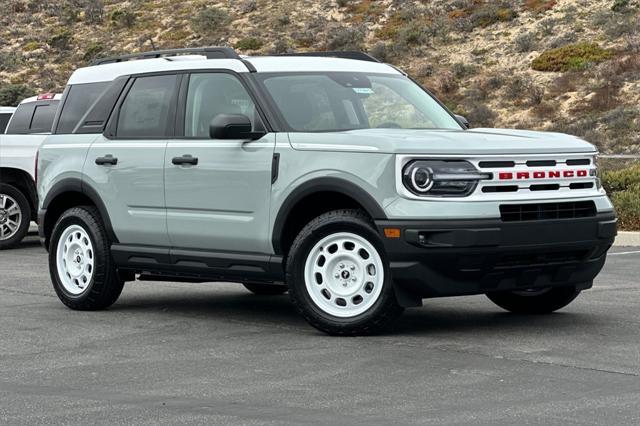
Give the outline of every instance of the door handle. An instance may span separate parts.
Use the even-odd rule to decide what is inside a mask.
[[[116,165],[118,161],[118,159],[110,154],[107,155],[103,157],[99,157],[95,159],[95,164],[100,165]]]
[[[177,165],[186,165],[184,164],[197,165],[198,163],[198,158],[187,154],[179,157],[173,157],[172,162],[172,164]]]

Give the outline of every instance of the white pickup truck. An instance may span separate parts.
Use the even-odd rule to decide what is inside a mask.
[[[61,94],[44,94],[25,99],[15,108],[2,107],[0,113],[0,250],[12,247],[19,243],[26,235],[31,221],[36,219],[37,198],[35,182],[35,165],[38,148],[46,136],[51,132],[52,126],[61,98]],[[10,115],[7,119],[4,115]]]

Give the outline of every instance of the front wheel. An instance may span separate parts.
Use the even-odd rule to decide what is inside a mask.
[[[323,214],[306,225],[294,241],[287,260],[287,280],[290,296],[295,307],[312,326],[329,334],[342,335],[359,335],[376,333],[403,311],[395,299],[388,263],[381,238],[372,226],[367,215],[357,210],[338,210]]]
[[[123,288],[124,283],[119,277],[110,254],[110,246],[107,234],[98,211],[92,207],[75,207],[64,212],[57,222],[52,233],[49,251],[49,266],[52,283],[56,293],[61,301],[70,308],[76,310],[94,310],[103,309],[113,304],[118,298]]]
[[[564,287],[533,289],[487,293],[487,297],[497,305],[510,312],[522,314],[544,314],[553,312],[566,306],[574,300],[581,292],[574,286],[564,286]]]

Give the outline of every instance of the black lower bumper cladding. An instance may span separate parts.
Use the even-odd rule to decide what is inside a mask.
[[[384,238],[386,251],[389,258],[393,281],[403,295],[409,294],[416,304],[415,300],[432,297],[480,294],[494,291],[567,285],[576,285],[581,288],[589,288],[594,278],[603,267],[607,251],[613,242],[617,231],[617,220],[613,213],[603,213],[586,218],[508,222],[499,219],[485,220],[426,221],[392,220],[375,222],[381,234],[385,235],[384,230],[390,228],[400,229],[400,238]]]

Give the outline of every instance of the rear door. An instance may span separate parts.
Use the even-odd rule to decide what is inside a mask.
[[[276,137],[271,132],[257,140],[217,140],[209,138],[209,123],[217,114],[244,114],[250,118],[254,129],[263,128],[263,123],[257,111],[254,100],[237,75],[226,72],[193,73],[183,84],[178,127],[183,129],[181,137],[172,140],[168,145],[165,163],[165,186],[167,209],[167,223],[172,247],[222,252],[271,253],[271,247],[268,232],[272,161]],[[197,164],[177,163],[184,157],[197,159]]]
[[[84,169],[86,183],[96,191],[106,206],[113,228],[120,243],[153,246],[169,246],[168,239],[165,206],[163,169],[167,142],[174,134],[176,98],[179,76],[175,74],[164,74],[138,77],[130,80],[112,114],[106,131],[90,147]]]

